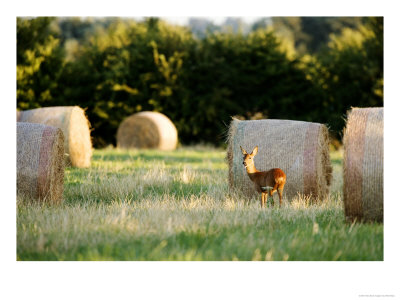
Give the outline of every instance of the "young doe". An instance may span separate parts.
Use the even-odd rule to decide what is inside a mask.
[[[273,197],[273,193],[278,190],[279,198],[279,205],[281,208],[282,202],[282,195],[284,186],[286,182],[286,175],[282,170],[278,168],[274,168],[267,171],[260,171],[256,169],[253,158],[257,154],[258,150],[258,146],[257,145],[249,155],[240,145],[240,148],[244,156],[243,159],[243,164],[245,167],[248,175],[251,180],[254,184],[257,191],[261,193],[261,207],[264,207],[265,203],[268,198],[268,194],[272,197],[272,207],[274,204]],[[268,187],[271,187],[270,191],[268,192]]]

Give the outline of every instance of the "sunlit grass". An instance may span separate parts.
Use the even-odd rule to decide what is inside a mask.
[[[286,200],[282,208],[260,209],[257,199],[248,200],[228,190],[227,167],[224,150],[205,147],[190,147],[168,152],[152,151],[124,151],[113,149],[95,150],[92,167],[88,169],[67,168],[65,179],[64,204],[55,207],[37,204],[18,199],[17,231],[17,256],[19,260],[383,260],[383,226],[378,224],[347,224],[344,219],[341,190],[341,173],[342,153],[333,152],[334,177],[331,196],[318,204],[312,203],[305,196]]]

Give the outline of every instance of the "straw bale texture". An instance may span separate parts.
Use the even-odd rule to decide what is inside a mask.
[[[89,167],[91,162],[92,150],[92,145],[90,135],[90,125],[83,109],[77,106],[66,106],[62,107],[48,107],[22,111],[20,112],[18,120],[19,122],[40,123],[60,128],[63,132],[65,140],[66,161],[67,165],[71,165],[77,167]]]
[[[240,121],[233,118],[228,133],[228,142],[227,157],[229,168],[229,184],[231,188],[242,191],[247,196],[252,196],[258,194],[249,178],[243,165],[243,157],[240,146],[250,153],[256,145],[260,148],[255,158],[255,166],[259,171],[266,171],[273,168],[281,168],[287,176],[286,184],[284,190],[284,196],[290,200],[298,194],[309,196],[314,200],[321,200],[328,195],[332,174],[332,168],[329,156],[329,141],[328,130],[326,126],[318,123],[284,120],[260,120]]]
[[[129,149],[130,148],[138,148],[140,149],[153,148],[161,150],[171,150],[176,149],[178,137],[176,128],[169,118],[162,114],[157,112],[146,111],[134,114],[125,119],[120,125],[117,132],[117,147]]]
[[[42,124],[26,123],[21,123],[17,122],[17,193],[21,195],[41,201],[51,203],[58,203],[62,202],[64,175],[64,139],[62,131],[58,128]]]
[[[352,221],[356,220],[361,221],[383,221],[383,108],[353,108],[348,114],[347,122],[344,134],[343,189],[344,198],[345,214],[348,220]]]

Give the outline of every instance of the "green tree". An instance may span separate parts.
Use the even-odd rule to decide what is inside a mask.
[[[298,55],[314,54],[320,51],[326,44],[329,40],[329,34],[339,34],[343,28],[349,28],[354,29],[362,23],[363,18],[359,17],[272,17],[270,18],[262,18],[253,24],[253,30],[260,28],[269,28],[273,29],[277,36],[289,43],[295,48]]]
[[[330,34],[339,34],[345,28],[356,29],[362,22],[362,17],[300,17],[301,21],[302,35],[300,41],[306,46],[307,52],[313,54],[318,52],[326,45],[330,38]]]
[[[357,29],[343,28],[340,34],[332,34],[327,47],[315,58],[308,59],[308,63],[306,68],[308,75],[324,93],[323,101],[325,109],[321,113],[326,121],[336,133],[341,132],[345,124],[344,118],[348,109],[356,107],[383,106],[383,18],[369,18],[365,20],[365,25],[360,25]]]
[[[61,74],[63,66],[63,52],[59,45],[59,41],[52,30],[50,25],[53,20],[52,18],[36,18],[32,19],[26,18],[17,18],[17,106],[21,109],[26,109],[47,106],[53,104],[54,97],[54,93],[57,88],[57,81]]]

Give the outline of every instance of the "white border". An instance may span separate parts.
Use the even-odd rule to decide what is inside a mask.
[[[1,127],[3,131],[1,184],[3,192],[0,214],[2,241],[0,249],[1,265],[1,292],[4,299],[131,299],[166,299],[360,299],[359,294],[395,294],[397,300],[400,296],[398,285],[399,253],[398,230],[399,198],[397,188],[397,173],[399,159],[397,154],[399,97],[399,45],[397,36],[399,25],[398,11],[392,1],[388,4],[382,1],[277,1],[273,3],[265,1],[154,1],[42,1],[17,1],[3,6],[0,27],[1,33],[1,72],[3,115]],[[15,245],[16,241],[15,204],[15,119],[16,60],[15,33],[16,16],[52,16],[60,16],[342,16],[383,15],[385,20],[385,166],[385,262],[379,262],[160,262],[16,262]]]

